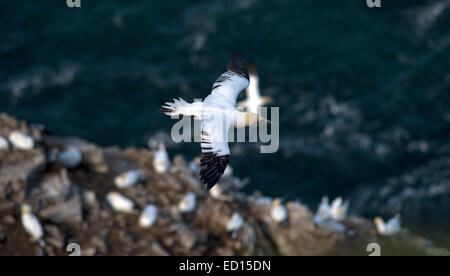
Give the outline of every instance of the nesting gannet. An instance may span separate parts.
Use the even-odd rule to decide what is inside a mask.
[[[195,193],[191,192],[189,192],[189,193],[185,195],[178,205],[178,209],[183,213],[190,213],[194,211],[196,207],[196,197]]]
[[[347,202],[343,208],[342,204],[342,199],[340,198],[335,199],[332,203],[331,207],[329,203],[328,197],[324,196],[322,199],[318,209],[313,219],[315,223],[319,226],[327,228],[331,231],[339,233],[344,233],[346,229],[344,225],[337,221],[344,219],[347,211],[348,206]]]
[[[163,173],[167,171],[169,169],[170,165],[170,160],[167,151],[166,151],[164,143],[161,142],[157,151],[155,152],[154,157],[153,164],[154,170],[158,173]]]
[[[218,184],[214,186],[209,190],[209,193],[213,198],[221,200],[222,198],[223,200],[223,191],[220,185]]]
[[[117,192],[109,192],[106,197],[107,201],[116,212],[131,213],[135,212],[134,211],[134,203],[129,199],[125,197]]]
[[[328,219],[330,216],[330,205],[328,202],[328,198],[329,197],[325,196],[323,198],[322,196],[322,201],[321,201],[318,209],[316,214],[321,220]]]
[[[226,71],[214,82],[211,94],[205,98],[203,102],[196,101],[189,103],[180,98],[179,100],[174,99],[174,103],[167,102],[162,111],[167,115],[172,116],[190,116],[197,120],[201,120],[201,143],[202,153],[200,177],[203,182],[209,190],[215,185],[223,174],[229,162],[230,152],[228,145],[227,136],[228,131],[233,127],[243,127],[257,124],[260,122],[271,123],[255,113],[241,112],[236,109],[236,100],[239,93],[249,85],[249,78],[247,66],[245,59],[237,53],[231,57]]]
[[[115,186],[122,189],[122,188],[126,188],[134,186],[135,184],[141,180],[143,176],[139,170],[131,170],[118,175],[114,180]]]
[[[40,222],[36,216],[31,212],[31,207],[27,204],[22,204],[21,209],[21,221],[24,228],[27,233],[30,234],[34,241],[38,242],[41,245],[43,245],[43,239],[42,241],[43,234],[43,230]]]
[[[344,203],[341,197],[337,197],[331,204],[329,211],[330,218],[336,221],[341,221],[345,219],[346,217],[349,205],[349,201],[347,199]]]
[[[58,154],[57,158],[59,163],[68,168],[72,168],[76,167],[81,163],[82,159],[82,154],[80,150],[75,147],[71,147],[67,149]]]
[[[146,228],[150,227],[154,225],[157,219],[158,215],[158,210],[156,206],[151,204],[148,204],[143,210],[139,218],[139,225],[144,228]]]
[[[235,238],[240,229],[243,227],[244,223],[244,221],[241,215],[237,213],[234,213],[230,218],[227,223],[226,228],[229,233],[231,233],[233,238]]]
[[[12,131],[9,135],[9,139],[12,145],[16,148],[22,150],[28,150],[33,149],[34,145],[34,141],[33,138],[21,132],[17,131]]]
[[[285,206],[281,204],[281,200],[278,198],[277,198],[272,201],[271,216],[275,221],[279,223],[285,223],[288,217],[288,212]]]
[[[273,200],[271,197],[263,196],[258,197],[255,201],[254,201],[256,205],[267,205],[272,204]]]
[[[247,96],[246,100],[242,101],[237,104],[237,109],[244,109],[249,112],[258,113],[259,106],[263,106],[271,102],[273,100],[267,96],[261,97],[259,87],[259,79],[256,68],[255,64],[251,61],[249,64],[249,73],[250,83],[246,90],[246,96]]]
[[[380,235],[387,236],[391,236],[396,234],[400,232],[401,230],[401,225],[400,216],[401,215],[397,214],[386,223],[385,223],[381,217],[376,217],[374,220],[375,226],[376,224],[377,231]]]
[[[7,140],[2,136],[0,136],[0,150],[8,149],[9,148],[9,144]]]
[[[201,158],[200,157],[196,157],[191,161],[190,161],[188,166],[190,171],[195,174],[199,173],[200,169],[200,162]]]

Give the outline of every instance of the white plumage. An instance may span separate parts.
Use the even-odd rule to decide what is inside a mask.
[[[346,218],[349,205],[349,201],[347,199],[344,203],[341,197],[337,197],[331,204],[330,211],[329,209],[330,216],[333,220],[337,221],[341,221],[345,219]]]
[[[31,207],[27,204],[23,204],[21,207],[21,221],[24,228],[27,233],[32,237],[34,241],[42,243],[43,231],[41,224],[37,217],[31,212]]]
[[[139,225],[144,228],[147,228],[152,226],[156,223],[158,215],[158,210],[156,206],[151,204],[148,204],[143,210],[139,218]]]
[[[59,163],[68,168],[72,168],[76,167],[81,163],[82,159],[82,154],[80,150],[75,147],[71,147],[67,149],[58,154],[58,158],[57,158]]]
[[[227,231],[233,233],[233,235],[239,231],[243,226],[244,224],[244,220],[240,214],[236,213],[234,213],[230,218],[227,223],[226,227]]]
[[[7,140],[2,136],[0,136],[0,150],[8,149],[9,148],[9,144]]]
[[[392,236],[400,232],[401,230],[401,225],[400,216],[401,215],[397,214],[386,223],[385,223],[381,217],[376,217],[374,220],[377,230],[377,232],[381,235],[388,236]]]
[[[189,165],[189,169],[192,173],[196,174],[199,173],[200,169],[200,159],[202,158],[198,157],[195,157],[191,162],[190,160],[188,167]]]
[[[285,222],[287,220],[288,216],[288,212],[285,206],[281,204],[281,200],[277,198],[272,201],[271,216],[276,222],[281,223]]]
[[[169,169],[170,165],[170,160],[167,152],[163,143],[160,143],[158,149],[155,153],[153,163],[154,170],[158,173],[164,173]]]
[[[339,222],[346,218],[349,205],[349,201],[342,202],[342,198],[339,197],[332,201],[331,207],[329,203],[328,197],[324,196],[322,199],[318,209],[313,219],[316,224],[322,227],[328,228],[331,232],[343,233],[346,229],[344,225]]]
[[[316,215],[319,218],[317,219],[323,220],[328,219],[330,216],[330,207],[328,197],[324,196],[322,199],[317,212]]]
[[[116,192],[111,192],[107,194],[106,198],[111,207],[117,212],[129,213],[133,213],[134,211],[134,204],[131,200],[120,194]]]
[[[196,207],[197,203],[196,197],[195,193],[191,192],[189,192],[189,193],[185,195],[179,203],[178,205],[178,209],[183,213],[190,213],[194,211]]]
[[[214,83],[211,93],[201,102],[188,103],[182,99],[176,100],[172,103],[168,102],[163,106],[163,111],[166,115],[173,116],[190,116],[201,121],[201,145],[203,156],[201,160],[200,178],[209,190],[215,185],[223,174],[229,162],[230,151],[228,145],[228,131],[233,127],[243,127],[256,124],[259,122],[270,122],[256,114],[247,112],[241,112],[236,109],[236,100],[239,93],[249,85],[249,79],[247,65],[245,59],[241,56],[233,54],[227,67],[227,71],[220,76]]]
[[[259,86],[259,78],[254,63],[250,63],[249,68],[249,73],[250,83],[246,90],[246,100],[242,101],[237,104],[238,109],[244,109],[249,112],[255,113],[259,113],[259,107],[263,106],[271,102],[271,97],[261,97]]]
[[[118,175],[114,180],[115,186],[121,189],[131,187],[133,186],[141,180],[142,176],[139,170],[131,170]]]
[[[12,131],[9,135],[9,140],[14,147],[21,150],[28,150],[33,149],[34,145],[34,141],[33,138],[21,132],[17,131]]]

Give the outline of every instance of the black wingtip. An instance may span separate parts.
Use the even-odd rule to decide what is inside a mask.
[[[201,163],[200,178],[202,182],[207,188],[209,190],[217,184],[219,180],[222,176],[229,162],[229,155],[219,156],[213,153],[203,153],[203,158],[202,156]]]
[[[248,79],[249,79],[249,75],[248,70],[247,63],[244,57],[240,55],[238,51],[230,57],[230,60],[226,70],[228,70],[240,75]]]

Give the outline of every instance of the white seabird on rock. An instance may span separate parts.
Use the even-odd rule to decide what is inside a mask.
[[[200,157],[196,157],[191,161],[190,161],[188,166],[190,171],[195,174],[199,173],[200,169],[200,162],[201,158]]]
[[[117,212],[129,213],[133,213],[134,211],[134,203],[129,199],[117,192],[109,192],[106,197],[107,200],[111,207]]]
[[[313,219],[315,223],[319,226],[324,227],[328,229],[333,232],[340,233],[344,233],[346,230],[345,226],[339,222],[334,219],[340,220],[344,219],[348,208],[348,202],[342,209],[342,199],[337,198],[332,202],[332,206],[329,205],[328,197],[324,196],[322,199],[318,209]]]
[[[231,233],[233,238],[235,238],[240,229],[243,227],[244,223],[244,221],[241,215],[237,213],[234,213],[230,218],[227,223],[226,227],[227,231]]]
[[[170,160],[167,152],[163,143],[160,143],[158,149],[155,153],[153,162],[154,170],[158,173],[163,173],[167,171],[169,169],[170,165]]]
[[[336,221],[341,221],[345,219],[346,218],[349,205],[349,201],[347,199],[344,203],[341,197],[337,197],[331,204],[329,212],[331,218]]]
[[[9,144],[7,140],[7,139],[2,136],[0,136],[0,150],[4,150],[9,148]]]
[[[24,228],[27,233],[30,234],[34,241],[38,242],[42,247],[43,244],[43,229],[41,224],[37,217],[31,212],[31,207],[27,204],[22,204],[21,209],[21,221]]]
[[[73,168],[78,166],[81,163],[82,159],[82,154],[80,150],[75,147],[71,147],[67,149],[58,154],[57,161],[65,167],[69,168]]]
[[[134,186],[137,183],[141,180],[143,176],[139,170],[131,170],[118,175],[114,180],[115,186],[122,189],[122,188],[126,188]]]
[[[314,222],[315,220],[316,224],[319,224],[325,220],[329,219],[330,217],[330,208],[329,201],[327,196],[323,196],[322,199],[317,211],[314,217]]]
[[[17,131],[12,131],[9,135],[9,140],[14,147],[21,150],[28,150],[33,149],[34,145],[34,141],[33,138],[21,132]]]
[[[188,194],[184,196],[182,200],[180,201],[178,205],[178,209],[183,213],[190,213],[194,211],[196,207],[196,194],[192,192],[189,192]]]
[[[386,223],[385,223],[381,217],[377,217],[373,220],[376,226],[377,231],[380,235],[387,236],[392,236],[400,232],[401,230],[401,225],[400,216],[401,215],[397,214]]]
[[[277,198],[272,201],[271,216],[275,221],[279,223],[283,223],[287,220],[288,214],[288,212],[285,206],[283,205],[282,204],[280,199],[278,198]]]
[[[271,197],[263,196],[259,196],[261,197],[256,198],[255,203],[257,205],[267,205],[272,204],[273,200]]]
[[[209,195],[213,198],[217,200],[220,200],[225,201],[229,199],[224,193],[224,192],[220,184],[216,184],[218,185],[214,185],[209,191]]]
[[[139,225],[144,228],[148,228],[154,225],[157,220],[158,214],[158,210],[156,206],[151,204],[148,204],[143,210],[139,218]]]

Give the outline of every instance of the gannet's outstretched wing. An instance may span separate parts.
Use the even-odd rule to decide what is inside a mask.
[[[248,87],[249,83],[249,77],[247,65],[245,58],[239,55],[240,54],[236,54],[230,57],[230,61],[227,67],[227,71],[220,76],[214,83],[213,85],[211,94],[207,96],[203,102],[203,105],[211,107],[215,107],[227,109],[235,109],[236,105],[236,100],[238,96],[241,91]]]
[[[221,75],[214,83],[211,94],[203,101],[203,110],[219,110],[216,112],[204,112],[201,127],[202,131],[201,136],[201,143],[202,153],[200,177],[203,183],[210,189],[215,185],[223,174],[229,162],[230,152],[228,145],[227,138],[228,129],[233,122],[227,119],[227,113],[236,109],[236,100],[239,93],[249,85],[249,78],[247,64],[244,58],[238,54],[234,54],[230,59],[226,72]]]
[[[216,120],[222,120],[221,115],[209,114],[204,116],[201,126],[202,131],[201,134],[201,139],[202,157],[200,163],[201,168],[200,173],[200,180],[210,189],[215,185],[223,174],[229,162],[230,152],[226,138],[228,127],[225,122],[223,127],[219,125]],[[210,119],[215,117],[218,119]]]

